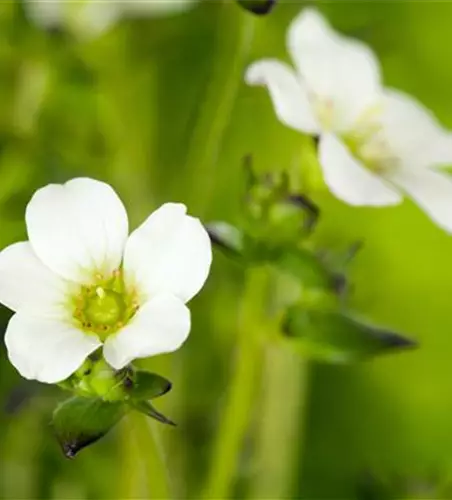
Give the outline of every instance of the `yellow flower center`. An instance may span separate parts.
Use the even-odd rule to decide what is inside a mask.
[[[362,164],[374,172],[380,174],[397,167],[399,160],[393,151],[384,132],[383,128],[379,121],[381,109],[378,105],[364,112],[357,121],[352,131],[344,136],[343,139],[353,156],[362,162]]]
[[[367,109],[359,116],[351,130],[344,134],[339,134],[353,156],[361,162],[366,167],[370,170],[378,174],[382,174],[396,167],[399,163],[399,158],[395,155],[381,124],[381,114],[382,110],[381,105],[378,104]],[[337,131],[338,121],[338,112],[337,105],[332,99],[318,96],[312,92],[311,98],[311,102],[323,129]]]
[[[82,286],[79,292],[74,298],[74,305],[73,318],[77,321],[77,326],[88,332],[96,333],[103,342],[110,335],[117,331],[130,321],[138,309],[139,305],[135,293],[127,291],[125,287],[122,272],[119,270],[114,272],[112,276],[106,279],[102,275],[97,275],[94,284],[87,286]]]

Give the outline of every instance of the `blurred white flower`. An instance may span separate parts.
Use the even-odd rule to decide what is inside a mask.
[[[319,13],[312,9],[305,9],[293,22],[288,31],[287,44],[296,69],[276,60],[262,60],[251,65],[246,74],[247,84],[267,86],[278,117],[285,125],[302,132],[319,137],[319,159],[326,183],[335,195],[348,204],[380,206],[398,204],[405,193],[418,203],[438,225],[452,232],[452,179],[434,168],[452,163],[452,135],[446,132],[431,113],[411,97],[400,92],[384,88],[381,83],[379,64],[373,52],[361,42],[336,33]]]
[[[121,18],[134,17],[153,17],[170,15],[188,10],[199,0],[26,0],[28,14],[35,23],[44,28],[67,28],[79,35],[87,37],[94,37],[106,31]]]
[[[8,325],[5,340],[10,361],[25,378],[54,383],[64,380],[80,367],[88,355],[103,345],[104,358],[113,368],[120,369],[136,358],[146,357],[176,350],[187,338],[190,328],[190,313],[185,304],[201,289],[208,275],[212,257],[209,237],[199,220],[187,215],[184,204],[165,203],[128,237],[128,219],[124,206],[112,188],[107,184],[87,178],[78,178],[61,185],[51,184],[37,191],[27,206],[26,219],[29,241],[12,244],[0,253],[0,301],[15,312]]]

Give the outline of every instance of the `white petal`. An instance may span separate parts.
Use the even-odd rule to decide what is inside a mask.
[[[367,205],[380,206],[397,204],[401,201],[402,196],[394,190],[380,177],[364,167],[358,160],[354,158],[343,143],[335,136],[331,134],[326,134],[320,138],[319,149],[319,159],[324,175],[325,181],[334,195],[345,202],[351,205]]]
[[[93,335],[87,335],[66,322],[57,317],[53,318],[45,318],[20,312],[12,317],[8,325],[5,338],[9,359],[24,378],[34,379],[47,383],[57,383],[67,378],[80,367],[88,355],[98,348],[101,344],[98,338]]]
[[[318,99],[320,104],[327,107],[332,116],[331,121],[333,130],[340,131],[347,130],[353,123],[378,97],[381,91],[379,66],[376,57],[370,48],[360,41],[346,37],[334,31],[323,17],[316,10],[307,8],[293,22],[289,28],[287,41],[288,47],[293,59],[309,90]]]
[[[0,302],[15,311],[19,310],[30,312],[50,312],[56,307],[64,305],[72,285],[54,273],[39,260],[33,251],[29,242],[20,242],[9,246],[0,252]]]
[[[431,112],[411,96],[396,90],[389,89],[385,91],[381,119],[384,133],[391,148],[401,160],[402,163],[410,167],[422,167],[452,164],[452,135],[445,130]]]
[[[64,6],[63,2],[59,1],[33,0],[27,0],[25,4],[27,15],[39,26],[46,29],[60,26],[62,23]]]
[[[37,191],[27,206],[26,221],[30,243],[35,253],[45,265],[65,278],[80,283],[89,283],[96,272],[108,275],[120,265],[128,230],[127,214],[121,201],[112,188],[105,183],[85,178],[78,178],[70,181],[63,185],[51,184]]]
[[[309,102],[307,91],[297,76],[292,68],[285,64],[275,60],[263,60],[253,64],[248,68],[245,78],[247,83],[251,85],[262,85],[267,86],[274,105],[277,116],[281,122],[290,127],[303,132],[310,133],[317,133],[320,129],[319,125]]]
[[[67,24],[77,35],[84,37],[94,37],[100,35],[112,27],[119,19],[122,13],[122,4],[115,1],[105,1],[91,0],[87,2],[78,2],[68,4],[65,11]]]
[[[181,346],[188,336],[190,329],[190,313],[187,307],[176,297],[169,295],[158,295],[141,307],[128,325],[114,335],[107,338],[104,347],[104,356],[107,362],[116,369],[120,369],[136,358],[142,358],[175,351]]]
[[[162,0],[158,1],[152,0],[127,0],[122,3],[126,14],[137,16],[148,16],[153,17],[169,15],[187,11],[198,1],[196,0]]]
[[[401,168],[394,172],[391,179],[401,187],[428,215],[436,224],[448,232],[452,234],[452,181],[451,177],[445,174],[426,169],[415,169]]]
[[[136,287],[139,293],[143,295],[145,299],[166,292],[176,296],[185,302],[189,300],[201,289],[207,278],[212,260],[211,244],[208,234],[198,219],[186,215],[186,208],[183,204],[167,203],[151,214],[149,218],[131,234],[127,243],[124,256],[124,269],[126,282],[131,287]]]

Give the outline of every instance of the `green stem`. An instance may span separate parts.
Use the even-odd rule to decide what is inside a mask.
[[[170,498],[168,481],[169,482],[168,472],[163,454],[162,446],[160,440],[159,431],[156,427],[158,424],[152,421],[146,416],[136,413],[134,416],[137,433],[138,442],[142,447],[142,458],[145,464],[146,476],[150,494],[150,498],[161,500]]]
[[[229,120],[239,87],[243,79],[242,75],[246,61],[246,57],[251,46],[255,23],[254,16],[244,12],[228,0],[215,7],[220,9],[218,17],[218,42],[219,46],[210,82],[206,91],[206,96],[201,105],[198,120],[193,134],[187,162],[192,183],[190,191],[190,209],[201,216],[209,203],[212,192],[214,176],[211,171],[222,142]]]
[[[121,462],[119,467],[117,489],[118,494],[116,498],[126,500],[136,498],[143,493],[141,486],[141,477],[139,468],[136,463],[140,463],[140,454],[138,444],[134,438],[134,427],[129,415],[119,424],[120,432],[120,452]]]
[[[124,474],[124,481],[127,486],[127,495],[123,494],[123,498],[143,498],[163,500],[171,498],[169,487],[169,483],[168,472],[162,450],[158,432],[157,423],[153,422],[146,416],[136,412],[131,412],[127,418],[128,424],[124,429],[126,461],[129,471]],[[137,474],[137,469],[140,469],[141,474]],[[132,445],[128,441],[135,441]],[[133,473],[130,478],[129,472]]]
[[[255,454],[256,472],[251,485],[251,498],[293,498],[294,474],[299,468],[299,463],[295,469],[294,464],[299,456],[303,433],[302,418],[307,387],[308,363],[285,344],[267,344],[266,349],[263,379],[263,401],[259,412],[266,417],[259,420],[256,435],[256,445]]]
[[[299,158],[299,162],[296,163],[296,171],[292,178],[293,183],[292,187],[302,192],[309,197],[313,196],[324,190],[324,185],[323,176],[317,153],[317,147],[314,140],[311,136],[303,135],[301,137]]]
[[[226,406],[222,414],[220,426],[213,452],[211,469],[205,487],[203,498],[207,500],[228,498],[234,484],[237,464],[239,460],[244,439],[248,429],[249,420],[256,394],[257,381],[259,376],[263,353],[261,340],[263,323],[258,320],[262,315],[263,303],[267,290],[267,268],[254,268],[247,271],[245,282],[237,335],[238,349],[235,368],[230,385]]]

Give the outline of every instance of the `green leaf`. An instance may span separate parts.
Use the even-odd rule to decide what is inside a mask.
[[[310,288],[318,288],[326,290],[330,290],[334,289],[336,284],[335,275],[329,271],[320,259],[314,252],[299,248],[282,252],[273,259],[273,264],[282,271],[290,274],[296,279],[300,281],[301,285]]]
[[[127,377],[124,382],[125,393],[131,398],[135,400],[148,400],[156,398],[165,394],[171,390],[172,385],[170,381],[160,375],[142,370],[136,370]]]
[[[95,442],[105,435],[124,415],[126,411],[126,406],[120,402],[112,403],[106,402],[99,398],[87,398],[75,396],[60,404],[54,411],[53,416],[52,425],[57,438],[66,457],[73,458],[83,448]]]
[[[243,255],[245,245],[244,241],[245,239],[243,234],[239,229],[232,225],[222,221],[208,223],[206,228],[213,244],[216,245],[228,253],[237,256]]]
[[[400,349],[416,347],[416,343],[412,340],[391,331],[379,328],[351,317],[340,312],[306,310],[298,306],[294,306],[287,311],[283,326],[286,335],[293,338],[293,343],[300,352],[313,358],[336,363],[345,363],[359,360]]]
[[[174,426],[177,426],[174,422],[159,412],[147,401],[138,401],[131,403],[131,406],[138,411],[162,423]]]
[[[272,9],[276,3],[276,0],[237,0],[238,4],[242,6],[245,9],[255,14],[260,15],[264,15],[269,13]]]

